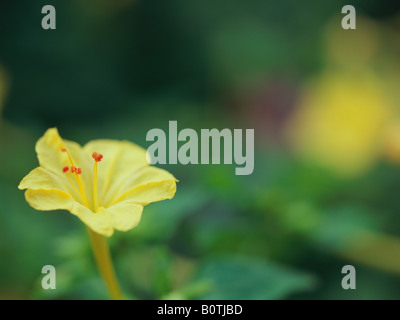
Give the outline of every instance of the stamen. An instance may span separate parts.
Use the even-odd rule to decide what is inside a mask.
[[[98,208],[98,201],[97,182],[97,163],[100,162],[103,157],[104,156],[96,152],[93,152],[92,157],[95,161],[94,163],[93,174],[93,203],[94,211],[96,212]]]
[[[66,173],[66,176],[69,182],[74,189],[79,195],[80,193],[73,183],[72,182],[67,173],[69,171],[69,167],[67,166],[66,166],[63,168],[63,172]]]
[[[76,168],[78,167],[71,166],[71,173],[75,173],[76,175],[80,175],[82,173],[82,169],[80,168]],[[68,171],[68,169],[64,169],[69,167],[65,167],[63,170],[67,170],[65,171],[64,172]]]
[[[82,181],[79,176],[82,172],[81,168],[77,168],[74,163],[71,156],[66,147],[61,147],[60,149],[61,151],[66,153],[70,162],[71,165],[70,170],[71,168],[71,173],[75,173],[75,178],[77,182],[79,189],[79,193],[78,191],[72,183],[71,180],[70,182],[71,184],[80,195],[83,202],[85,206],[89,208],[89,204],[83,187],[82,182]],[[68,175],[67,176],[68,180],[70,180]]]
[[[103,155],[96,152],[95,151],[92,155],[92,157],[96,162],[100,162],[102,160],[103,156]]]
[[[66,153],[72,166],[75,166],[71,156],[66,147],[61,147],[61,151]]]

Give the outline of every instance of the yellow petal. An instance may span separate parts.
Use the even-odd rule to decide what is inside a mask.
[[[45,133],[38,141],[35,148],[37,153],[39,162],[41,166],[53,171],[62,170],[62,164],[67,164],[61,160],[63,160],[65,155],[61,151],[61,147],[63,147],[63,143],[61,137],[60,137],[56,128],[50,128]]]
[[[98,213],[94,213],[82,204],[79,195],[71,188],[67,180],[63,175],[59,175],[47,169],[39,167],[29,173],[20,183],[19,189],[28,189],[25,193],[26,200],[34,209],[46,211],[51,210],[66,210],[77,216],[81,220],[90,228],[97,233],[107,236],[111,236],[113,232],[113,227],[111,214]],[[71,195],[75,192],[75,198]]]
[[[81,180],[82,185],[89,203],[92,203],[92,168],[91,155],[84,154],[80,145],[74,142],[62,139],[59,134],[57,128],[52,128],[47,130],[43,136],[38,141],[36,145],[36,150],[39,160],[40,166],[59,175],[64,179],[66,179],[66,177],[62,170],[65,166],[75,166],[82,169]],[[67,149],[72,161],[69,158],[67,153],[60,150],[64,147]],[[70,188],[71,193],[74,194],[74,190]],[[70,179],[74,180],[76,179],[72,178]]]
[[[81,206],[76,206],[72,208],[71,213],[75,214],[76,216],[90,228],[97,233],[108,237],[112,235],[114,231],[113,228],[113,222],[111,214],[106,211],[100,211],[96,213],[91,212],[89,209],[84,206],[80,205]]]
[[[116,203],[125,200],[145,206],[149,203],[159,201],[166,199],[171,199],[174,195],[176,191],[176,180],[174,176],[168,172],[162,169],[150,166],[141,169],[128,180],[122,189],[118,197],[112,200],[112,203]]]
[[[131,229],[137,225],[140,221],[143,209],[141,205],[124,202],[120,202],[106,209],[102,207],[96,214],[101,213],[107,212],[111,217],[113,227],[117,230],[123,231],[127,231]]]
[[[39,167],[31,171],[27,176],[23,178],[18,187],[21,190],[27,189],[34,190],[53,190],[67,193],[67,194],[71,195],[74,200],[81,202],[80,195],[76,192],[68,181],[65,174],[57,174],[52,171]]]
[[[74,204],[75,203],[81,205],[74,200],[68,193],[55,189],[42,189],[36,190],[28,189],[25,193],[25,197],[27,202],[35,209],[44,211],[64,209],[70,211]]]
[[[128,141],[104,140],[95,140],[86,144],[83,148],[83,152],[91,157],[92,153],[95,152],[102,154],[103,158],[98,164],[98,191],[99,205],[105,207],[106,207],[110,199],[114,197],[126,179],[132,175],[141,168],[149,165],[146,159],[146,150]],[[92,167],[95,160],[92,159]]]
[[[90,228],[94,231],[105,236],[111,236],[113,233],[112,215],[107,212],[94,213],[80,203],[76,201],[67,193],[54,189],[44,190],[46,189],[34,190],[28,189],[25,193],[26,200],[34,209],[43,211],[54,210],[67,210],[78,217],[82,221]]]
[[[64,191],[68,190],[66,188],[65,182],[61,177],[63,176],[58,175],[53,172],[48,170],[41,167],[38,167],[33,170],[26,176],[23,179],[20,183],[18,187],[20,190],[27,189],[31,189],[35,190],[40,189],[58,189]]]
[[[63,140],[60,136],[56,128],[50,128],[45,133],[38,141],[35,148],[39,159],[40,166],[57,173],[62,171],[63,166],[72,166],[66,153],[61,151],[61,147],[66,147],[72,158],[75,166],[80,167],[84,170],[83,166],[88,163],[86,162],[82,163],[81,158],[81,147],[76,143],[71,141]]]

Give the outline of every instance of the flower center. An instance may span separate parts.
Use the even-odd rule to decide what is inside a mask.
[[[76,167],[70,154],[66,147],[62,147],[61,151],[66,153],[68,157],[71,167],[67,166],[63,167],[62,171],[66,174],[67,179],[73,188],[80,196],[84,205],[89,208],[89,203],[86,195],[81,176],[82,172],[82,168]],[[95,152],[91,155],[95,161],[93,171],[93,212],[97,212],[98,208],[98,204],[97,181],[97,163],[100,162],[103,157],[100,153]],[[75,178],[78,188],[76,186],[70,178],[70,173]]]

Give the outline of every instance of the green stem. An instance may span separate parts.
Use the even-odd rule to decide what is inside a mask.
[[[123,300],[122,293],[116,277],[109,251],[105,237],[95,232],[88,228],[94,254],[98,268],[107,286],[110,295],[113,300]]]

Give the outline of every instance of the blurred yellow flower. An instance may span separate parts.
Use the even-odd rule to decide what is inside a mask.
[[[299,154],[313,160],[340,175],[349,177],[361,175],[373,165],[379,157],[386,153],[392,159],[396,158],[400,159],[400,133],[397,119],[399,118],[396,95],[398,91],[398,63],[393,63],[396,59],[388,60],[388,55],[382,56],[380,50],[382,43],[382,34],[388,32],[382,29],[373,21],[361,16],[357,16],[357,32],[350,32],[337,27],[338,23],[342,17],[338,16],[328,22],[324,37],[325,47],[326,68],[319,77],[304,90],[297,104],[293,115],[288,124],[288,135],[290,143]],[[392,77],[388,77],[388,69]]]
[[[88,143],[83,147],[72,141],[62,140],[56,128],[47,130],[43,137],[39,139],[36,145],[36,150],[40,166],[29,173],[17,187],[22,190],[26,189],[25,196],[28,203],[37,210],[48,210],[65,209],[75,215],[93,231],[103,236],[111,236],[114,230],[126,231],[136,226],[140,221],[143,208],[148,203],[172,198],[176,191],[176,178],[166,171],[149,165],[146,159],[146,150],[132,143],[126,141],[104,140],[95,140]]]
[[[314,159],[321,164],[333,169],[336,173],[346,176],[353,176],[364,173],[370,167],[381,153],[387,126],[390,122],[395,110],[382,88],[379,79],[366,70],[348,72],[338,72],[328,71],[313,85],[301,97],[293,118],[289,125],[289,137],[296,150],[302,154]]]

